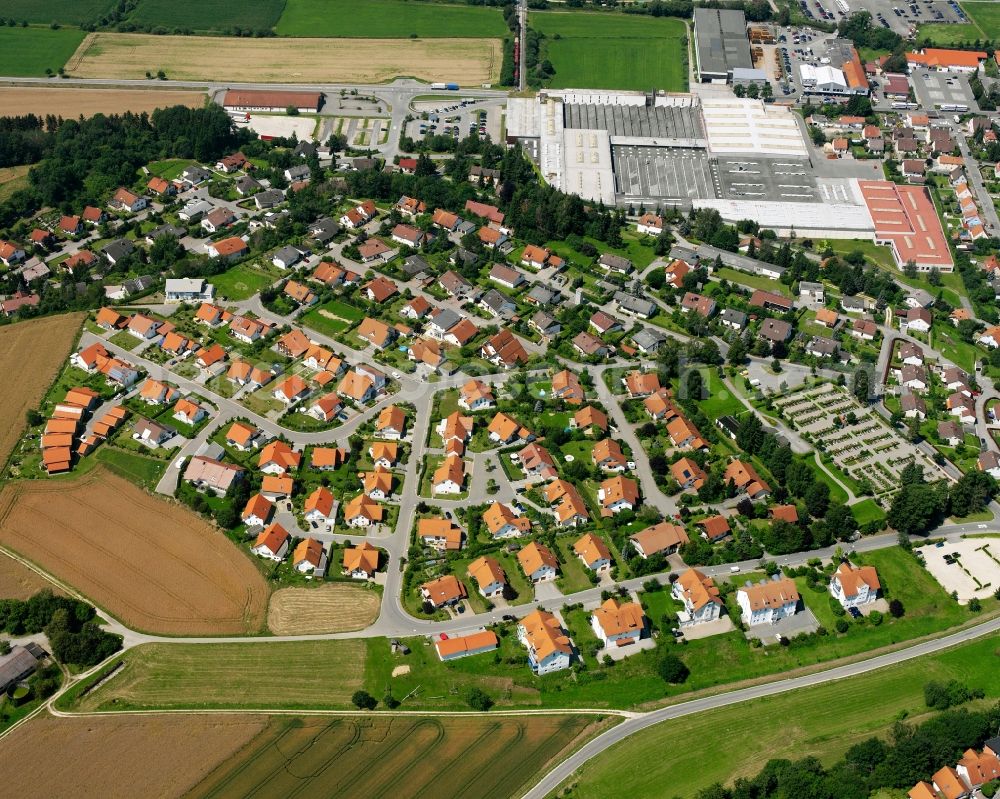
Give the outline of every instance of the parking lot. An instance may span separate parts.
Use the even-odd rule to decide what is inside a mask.
[[[721,190],[717,176],[713,174],[706,151],[698,149],[670,148],[647,146],[612,145],[612,162],[615,178],[615,191],[631,201],[683,200],[718,197]]]
[[[956,0],[879,0],[865,0],[863,5],[856,0],[849,0],[853,10],[867,9],[872,15],[875,24],[892,30],[905,37],[913,34],[920,25],[931,23],[937,24],[966,23],[968,19]]]
[[[974,597],[981,599],[991,596],[1000,584],[1000,537],[988,538],[969,538],[956,542],[944,542],[943,546],[931,545],[921,547],[916,550],[924,559],[927,569],[948,593],[956,592],[960,603],[964,604]]]
[[[489,135],[493,141],[498,141],[500,134],[500,108],[495,101],[479,101],[457,97],[439,102],[427,101],[415,102],[413,114],[415,118],[406,125],[405,134],[416,141],[428,135],[449,135],[458,140],[472,134]]]
[[[773,82],[772,88],[774,96],[779,99],[799,100],[803,93],[799,66],[803,63],[819,65],[828,48],[828,44],[836,35],[823,33],[810,28],[789,27],[780,29],[775,52],[775,60],[781,67],[785,75],[783,80]],[[769,71],[769,77],[774,78]]]
[[[918,101],[925,110],[937,109],[945,112],[952,111],[961,113],[967,110],[976,111],[980,110],[965,75],[953,73],[932,71],[922,69],[913,71],[910,81]]]

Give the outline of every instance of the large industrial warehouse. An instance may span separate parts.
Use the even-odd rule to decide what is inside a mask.
[[[813,162],[803,120],[786,107],[712,91],[697,95],[566,89],[542,92],[535,98],[509,98],[507,110],[507,141],[522,146],[535,161],[547,182],[563,190],[608,205],[647,207],[716,208],[727,222],[750,218],[782,235],[821,237],[874,237],[877,230],[884,239],[884,212],[872,212],[872,182],[865,181],[866,191],[857,178],[832,176],[825,164]],[[899,244],[896,252],[912,254],[911,239],[904,234],[892,236]],[[922,248],[920,266],[933,260]],[[936,265],[943,270],[950,268],[941,258]],[[919,224],[932,224],[922,216]]]

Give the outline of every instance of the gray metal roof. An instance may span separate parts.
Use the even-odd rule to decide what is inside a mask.
[[[0,657],[0,690],[4,690],[12,684],[30,675],[38,666],[39,660],[27,648],[20,646],[13,646],[9,654]]]
[[[739,10],[696,7],[694,11],[694,19],[698,60],[700,71],[703,77],[726,77],[736,68],[754,69],[746,29],[746,20],[744,12]]]

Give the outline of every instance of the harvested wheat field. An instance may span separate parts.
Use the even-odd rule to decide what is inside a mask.
[[[7,381],[0,395],[0,464],[5,463],[26,424],[25,412],[38,404],[68,356],[84,317],[81,312],[26,321],[0,328],[0,374],[18,376]],[[25,369],[24,364],[31,364],[31,369]]]
[[[270,725],[265,716],[247,714],[215,716],[119,716],[100,718],[57,718],[47,715],[40,715],[0,741],[0,762],[19,766],[4,769],[4,793],[9,796],[40,797],[126,799],[133,797],[177,797],[185,795],[207,775],[242,749]]]
[[[268,625],[272,633],[279,635],[302,635],[356,631],[370,626],[378,616],[380,607],[380,595],[374,590],[355,585],[340,583],[332,583],[316,588],[288,588],[277,591],[271,597],[268,614]]]
[[[0,92],[0,107],[5,108],[5,114],[12,116],[31,114],[42,115],[52,114],[66,118],[88,117],[99,113],[110,114],[150,112],[157,108],[179,105],[191,107],[201,107],[206,99],[206,94],[196,91],[96,89],[70,88],[25,88],[1,87]]]
[[[147,494],[133,484],[99,467],[79,481],[53,483],[23,481],[10,484],[0,494],[0,543],[44,568],[133,629],[164,634],[241,634],[261,631],[269,592],[264,579],[247,557],[223,535],[186,509]]]
[[[505,799],[518,796],[559,758],[609,724],[595,722],[584,716],[552,716],[513,718],[435,718],[425,717],[273,718],[266,731],[191,790],[190,795],[202,799],[232,799],[255,796],[294,796],[300,799],[340,796],[413,798],[430,796]]]
[[[391,39],[265,39],[191,37],[109,33],[90,33],[67,63],[65,69],[74,77],[93,78],[143,79],[147,70],[163,70],[169,79],[217,81],[327,83],[342,81],[373,83],[389,81],[398,76],[410,76],[430,81],[460,80],[465,86],[497,81],[503,56],[500,39],[439,39],[425,40]]]
[[[48,590],[55,594],[63,594],[62,590],[44,577],[6,554],[0,552],[0,599],[26,599],[43,590]]]

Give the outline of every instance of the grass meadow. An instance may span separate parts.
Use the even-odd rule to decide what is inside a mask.
[[[54,22],[66,25],[76,25],[97,19],[117,4],[112,0],[4,0],[0,7],[0,16],[22,22],[47,25]]]
[[[684,91],[687,87],[687,69],[684,56],[686,28],[682,20],[671,18],[655,18],[620,15],[554,12],[538,12],[531,15],[531,27],[546,35],[545,54],[556,70],[550,84],[554,88],[577,87],[612,89],[648,90],[654,87],[671,91]]]
[[[829,766],[851,746],[872,736],[886,736],[897,719],[905,717],[910,723],[927,718],[922,688],[927,681],[957,679],[986,691],[986,704],[1000,697],[1000,685],[995,678],[998,663],[996,637],[979,640],[933,656],[921,658],[857,677],[661,723],[626,739],[584,766],[573,779],[573,796],[579,799],[618,796],[646,799],[663,796],[663,785],[669,785],[668,795],[691,796],[715,782],[731,783],[735,777],[754,775],[770,759],[816,757]],[[675,745],[682,740],[731,740],[743,734],[753,728],[754,746],[729,748],[725,757],[706,758],[699,747]],[[621,763],[644,763],[641,769],[621,769]]]
[[[16,77],[40,77],[46,74],[45,70],[50,69],[53,73],[63,67],[80,45],[85,35],[82,30],[61,28],[57,30],[46,28],[6,28],[0,28],[0,74]]]

